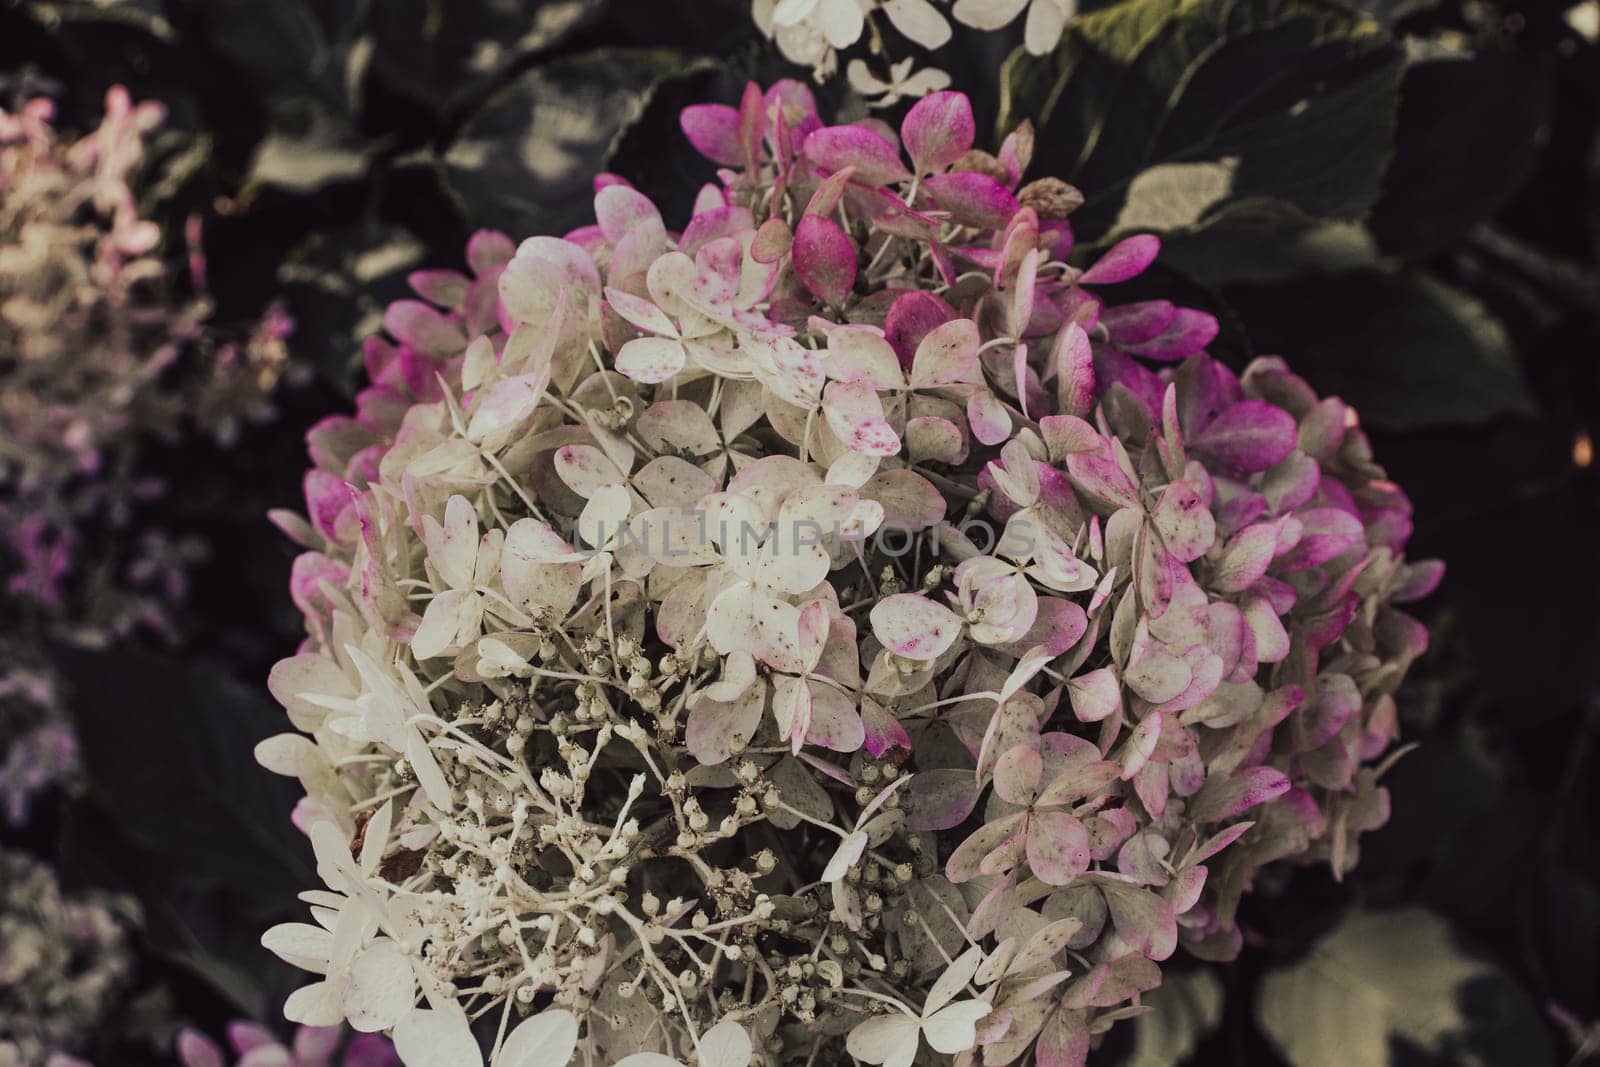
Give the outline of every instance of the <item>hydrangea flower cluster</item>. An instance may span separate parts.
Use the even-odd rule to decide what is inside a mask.
[[[885,71],[882,77],[861,57],[852,58],[846,68],[847,80],[856,91],[880,107],[948,88],[950,75],[935,67],[918,67],[914,56],[894,61],[884,38],[883,29],[890,27],[909,42],[929,51],[945,46],[953,32],[942,5],[931,0],[753,0],[752,14],[758,27],[790,62],[811,68],[818,81],[830,79],[838,70],[839,53],[853,48],[866,35],[869,52],[880,61]],[[984,31],[1000,30],[1024,18],[1024,46],[1030,54],[1043,55],[1055,48],[1076,8],[1076,0],[955,0],[949,14],[960,24]]]
[[[1267,357],[1237,375],[1205,355],[1216,320],[1163,300],[1116,304],[1112,294],[1157,257],[1154,237],[1128,237],[1083,268],[1071,265],[1078,191],[1054,178],[1023,182],[1033,143],[1025,125],[991,155],[975,149],[971,104],[954,92],[924,97],[896,130],[876,120],[826,127],[801,83],[683,111],[689,140],[720,169],[680,231],[621,178],[596,179],[596,223],[561,238],[475,235],[466,272],[422,271],[365,350],[371,382],[352,417],[330,417],[310,432],[309,519],[276,517],[305,547],[291,578],[309,637],[269,678],[297,731],[263,741],[257,758],[306,788],[295,818],[311,837],[324,887],[305,893],[313,921],[272,928],[264,944],[319,977],[287,1001],[291,1020],[391,1032],[408,1067],[441,1064],[702,1064],[1082,1063],[1098,1034],[1133,1013],[1179,945],[1207,959],[1238,952],[1237,902],[1267,862],[1318,856],[1341,872],[1387,809],[1375,766],[1395,735],[1394,692],[1427,634],[1392,605],[1428,592],[1441,568],[1403,561],[1410,505],[1374,462],[1354,413]]]
[[[12,825],[25,824],[35,796],[50,786],[75,786],[81,773],[77,739],[63,705],[56,675],[28,642],[0,641],[0,723],[0,781],[0,818]]]
[[[186,1027],[176,1038],[179,1067],[226,1067],[232,1061],[236,1067],[397,1067],[399,1062],[389,1041],[378,1035],[364,1034],[353,1037],[342,1027],[300,1027],[289,1046],[283,1045],[272,1031],[256,1023],[240,1020],[227,1026],[227,1042],[237,1060],[231,1060],[220,1046],[198,1030]]]
[[[128,942],[128,930],[138,916],[132,899],[100,892],[65,896],[52,870],[19,852],[0,851],[0,1064],[5,1067],[64,1066],[81,1062],[71,1059],[121,1001],[133,974],[133,960]]]
[[[133,103],[121,88],[109,91],[101,126],[77,141],[58,133],[49,100],[32,100],[14,114],[0,109],[0,600],[14,619],[28,620],[12,630],[97,646],[142,626],[171,632],[171,608],[186,593],[186,572],[202,550],[197,542],[156,528],[130,534],[133,511],[162,493],[162,485],[141,468],[140,456],[152,441],[171,441],[192,428],[226,444],[243,423],[270,415],[269,397],[289,368],[286,339],[291,321],[276,307],[237,340],[211,325],[197,219],[187,225],[190,297],[183,297],[161,251],[162,230],[140,210],[140,167],[163,112],[155,102]],[[30,797],[49,785],[76,781],[76,746],[45,657],[22,638],[8,645],[0,679],[0,793],[8,822],[26,818]]]
[[[107,93],[103,122],[76,142],[57,133],[50,100],[34,99],[14,114],[0,110],[0,542],[14,559],[7,569],[5,592],[33,606],[73,614],[68,598],[95,608],[74,615],[73,627],[107,635],[142,622],[164,623],[163,603],[180,593],[188,547],[154,536],[129,546],[86,545],[91,528],[122,526],[133,506],[159,492],[134,462],[141,445],[152,439],[171,439],[190,424],[226,442],[242,422],[270,415],[267,399],[288,367],[288,319],[273,310],[243,340],[229,340],[210,327],[196,222],[190,224],[192,282],[199,295],[182,300],[159,252],[163,232],[142,214],[134,181],[163,109],[154,102],[133,103],[123,88]]]

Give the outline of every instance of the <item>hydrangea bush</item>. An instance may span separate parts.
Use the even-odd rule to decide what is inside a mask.
[[[288,319],[274,309],[244,339],[230,339],[210,326],[197,219],[189,224],[190,297],[179,296],[180,282],[162,254],[162,230],[141,210],[139,168],[164,112],[157,102],[134,103],[123,88],[111,89],[100,127],[75,141],[55,129],[51,101],[35,99],[13,114],[0,109],[0,544],[8,557],[4,591],[31,609],[65,617],[72,631],[100,640],[140,624],[168,625],[165,606],[182,593],[184,566],[195,549],[154,532],[138,539],[95,535],[125,527],[134,508],[161,491],[135,461],[151,440],[173,440],[191,426],[221,441],[231,441],[242,422],[270,415],[268,398],[287,368]]]
[[[67,1067],[81,1063],[69,1057],[91,1040],[121,1003],[133,977],[134,962],[129,943],[129,931],[137,919],[137,907],[131,898],[96,891],[72,896],[64,894],[53,871],[18,851],[0,850],[0,1064],[4,1067]]]
[[[55,128],[51,101],[34,99],[13,113],[0,109],[0,599],[13,623],[0,672],[0,793],[7,822],[26,819],[30,798],[48,786],[77,782],[76,746],[52,667],[32,637],[99,647],[140,627],[173,632],[172,607],[185,596],[188,569],[202,550],[198,542],[155,526],[133,533],[134,513],[164,492],[142,459],[150,445],[194,432],[227,444],[243,424],[271,414],[270,395],[289,368],[285,338],[292,324],[276,307],[239,339],[211,324],[197,219],[187,225],[187,282],[163,252],[163,232],[139,201],[149,185],[140,169],[163,117],[159,103],[135,103],[116,87],[107,94],[102,123],[76,141]]]
[[[291,579],[309,636],[269,679],[296,729],[258,747],[262,764],[305,785],[295,820],[311,837],[324,886],[305,893],[313,920],[269,930],[265,945],[318,977],[285,1004],[293,1021],[391,1032],[405,1064],[705,1064],[1082,1063],[1098,1034],[1133,1013],[1179,947],[1210,960],[1239,951],[1238,901],[1268,862],[1319,859],[1348,870],[1359,834],[1387,816],[1380,761],[1396,735],[1394,692],[1427,634],[1393,605],[1427,593],[1441,567],[1404,562],[1410,505],[1375,463],[1354,412],[1267,357],[1237,374],[1207,356],[1216,320],[1161,299],[1117,304],[1115,289],[1156,259],[1157,240],[1131,236],[1084,266],[1071,265],[1078,190],[1051,177],[1025,182],[1032,131],[1018,128],[993,156],[975,149],[970,102],[953,92],[924,97],[896,130],[876,120],[826,127],[802,84],[684,110],[684,133],[720,169],[680,231],[621,178],[596,179],[596,224],[560,238],[475,235],[464,272],[422,271],[364,351],[371,381],[352,416],[330,417],[311,431],[306,518],[276,517],[304,547]]]
[[[815,78],[825,81],[837,73],[840,53],[854,49],[866,37],[867,49],[883,72],[880,76],[860,55],[850,59],[845,71],[851,87],[880,107],[889,106],[904,98],[915,98],[949,87],[950,75],[936,67],[919,66],[916,55],[894,60],[883,31],[890,29],[919,49],[930,51],[944,47],[952,38],[951,18],[961,25],[984,31],[999,31],[1022,19],[1024,48],[1032,55],[1044,55],[1055,48],[1076,8],[1076,0],[955,0],[952,6],[936,0],[753,0],[752,15],[759,29],[791,63],[811,67]]]

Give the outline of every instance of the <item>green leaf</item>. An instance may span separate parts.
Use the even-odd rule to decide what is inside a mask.
[[[1041,58],[1016,52],[1007,64],[1002,129],[1031,117],[1040,130],[1034,171],[1066,177],[1089,197],[1073,222],[1090,234],[1136,230],[1183,231],[1208,226],[1236,208],[1276,204],[1311,219],[1358,220],[1371,208],[1391,152],[1402,52],[1377,21],[1333,5],[1297,0],[1132,0],[1083,17],[1074,24],[1055,53]]]
[[[1255,1002],[1258,1025],[1292,1067],[1383,1067],[1413,1060],[1419,1051],[1441,1062],[1514,1063],[1531,1067],[1550,1062],[1551,1052],[1536,1010],[1511,979],[1490,962],[1466,953],[1456,942],[1445,920],[1426,910],[1412,908],[1388,912],[1354,912],[1317,943],[1302,961],[1266,974]]]
[[[605,168],[623,175],[656,203],[667,220],[683,220],[690,216],[696,194],[714,176],[714,165],[696,152],[681,129],[678,118],[683,108],[694,104],[715,101],[737,103],[745,83],[727,65],[701,59],[658,81],[648,92],[635,118],[620,130],[608,154]]]
[[[598,0],[386,0],[368,21],[375,40],[374,66],[396,91],[424,108],[438,109],[447,107],[504,72],[524,56],[555,47],[597,17],[605,2]]]
[[[1427,257],[1464,239],[1472,228],[1495,213],[1529,176],[1549,131],[1549,77],[1532,59],[1511,48],[1490,47],[1476,54],[1433,46],[1421,52],[1405,71],[1395,156],[1385,180],[1383,194],[1373,213],[1372,226],[1385,252],[1414,259]]]
[[[1387,429],[1406,430],[1432,426],[1480,424],[1505,415],[1533,415],[1537,409],[1522,379],[1511,340],[1504,327],[1479,300],[1421,271],[1390,274],[1362,271],[1345,275],[1310,277],[1268,286],[1231,286],[1224,295],[1247,325],[1258,352],[1280,354],[1322,393],[1339,395],[1357,408],[1364,422]]]
[[[592,221],[592,180],[618,131],[635,117],[652,83],[684,64],[683,56],[672,51],[605,49],[570,57],[530,70],[493,97],[475,114],[444,158],[445,179],[472,225],[498,228],[517,238],[540,233],[560,233]]]
[[[353,372],[359,366],[363,339],[380,329],[386,302],[409,295],[407,274],[424,263],[425,250],[421,242],[404,228],[373,223],[321,232],[293,251],[278,272],[278,279],[297,324],[296,348],[329,380],[346,392],[354,392]]]
[[[1222,985],[1212,969],[1206,969],[1168,974],[1160,987],[1142,996],[1142,1002],[1152,1010],[1131,1023],[1134,1047],[1123,1067],[1167,1067],[1185,1062],[1194,1052],[1203,1038],[1217,1028],[1222,1018],[1224,997]]]
[[[276,186],[294,193],[313,193],[335,183],[361,180],[367,171],[373,146],[362,141],[343,116],[308,101],[282,106],[273,117],[272,128],[258,144],[249,167],[248,179],[251,184]]]
[[[167,858],[175,875],[223,884],[247,898],[256,912],[273,912],[313,881],[308,844],[289,819],[300,792],[292,781],[270,774],[255,763],[253,751],[257,741],[290,728],[282,713],[264,693],[241,684],[218,668],[120,647],[108,652],[73,651],[63,656],[70,687],[70,708],[78,728],[81,752],[91,792],[130,840]]]

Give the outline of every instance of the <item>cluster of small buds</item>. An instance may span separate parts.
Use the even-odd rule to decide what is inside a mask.
[[[98,892],[69,896],[63,892],[53,870],[19,852],[0,851],[0,1064],[23,1066],[75,1062],[69,1058],[103,1030],[104,1021],[120,1006],[133,975],[134,963],[129,944],[129,931],[139,917],[132,899]]]
[[[1030,128],[980,154],[967,98],[939,92],[914,105],[897,132],[877,120],[827,127],[803,84],[787,82],[682,113],[688,139],[721,170],[680,232],[620,177],[596,179],[596,224],[559,238],[475,235],[464,272],[421,271],[365,350],[371,381],[352,416],[329,417],[311,431],[306,519],[278,517],[304,548],[290,580],[309,638],[269,679],[295,730],[262,743],[257,758],[307,789],[300,812],[327,888],[305,894],[317,922],[274,927],[264,943],[320,977],[285,1005],[296,1022],[390,1031],[406,1064],[600,1064],[911,1063],[923,1055],[1074,1064],[1141,1000],[1179,945],[1206,959],[1238,951],[1237,901],[1267,862],[1320,856],[1341,873],[1387,807],[1379,780],[1396,728],[1394,692],[1427,634],[1393,604],[1427,593],[1441,568],[1404,562],[1410,504],[1375,464],[1355,414],[1266,357],[1237,375],[1206,355],[1217,321],[1162,299],[1115,305],[1108,295],[1156,259],[1158,241],[1135,235],[1082,264],[1070,218],[1083,197],[1055,179],[1028,181]]]

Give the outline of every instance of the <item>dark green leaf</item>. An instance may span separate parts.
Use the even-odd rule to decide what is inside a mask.
[[[1166,975],[1161,986],[1142,996],[1142,1002],[1153,1010],[1132,1021],[1133,1052],[1122,1067],[1169,1067],[1186,1062],[1203,1038],[1217,1027],[1222,1018],[1224,994],[1222,984],[1210,968]]]
[[[1211,224],[1230,209],[1276,201],[1312,219],[1360,219],[1373,204],[1391,151],[1401,51],[1375,21],[1328,4],[1294,0],[1132,0],[1079,19],[1053,55],[1037,58],[1018,52],[1008,64],[1004,128],[1030,117],[1040,129],[1034,172],[1068,177],[1089,197],[1075,220],[1088,234],[1135,229],[1178,230]]]
[[[467,125],[444,159],[445,176],[467,219],[475,226],[499,228],[516,238],[545,233],[558,234],[592,220],[592,180],[618,131],[635,117],[651,85],[662,76],[682,68],[685,59],[677,53],[657,50],[621,50],[607,49],[567,58],[530,70],[489,100]]]
[[[370,22],[375,41],[374,61],[379,72],[403,95],[425,108],[443,109],[502,73],[523,56],[555,46],[598,14],[604,0],[389,0]]]
[[[1551,1051],[1536,1008],[1503,972],[1488,962],[1468,954],[1456,942],[1444,919],[1416,908],[1383,913],[1355,912],[1315,945],[1306,959],[1267,974],[1255,1000],[1257,1023],[1292,1067],[1385,1067],[1410,1060],[1418,1053],[1449,1063],[1516,1063],[1530,1067],[1551,1062]]]
[[[1530,174],[1547,133],[1548,80],[1531,59],[1508,49],[1490,49],[1477,54],[1434,50],[1408,66],[1404,77],[1395,156],[1384,182],[1384,192],[1373,214],[1372,225],[1385,252],[1411,258],[1423,258],[1463,239],[1472,227],[1492,215]]]
[[[714,174],[714,165],[696,152],[683,134],[677,118],[683,107],[712,100],[737,105],[744,83],[724,67],[708,61],[699,61],[653,85],[634,120],[619,132],[605,166],[629,179],[660,207],[666,219],[688,219],[697,192]]]
[[[274,117],[273,127],[258,145],[249,168],[249,181],[255,184],[272,185],[297,193],[312,193],[338,182],[359,180],[366,173],[373,145],[362,141],[341,115],[309,102],[283,106]]]
[[[1389,429],[1480,423],[1505,415],[1534,413],[1535,407],[1523,381],[1510,340],[1503,326],[1474,298],[1424,273],[1383,274],[1365,271],[1345,275],[1306,278],[1269,286],[1232,286],[1224,294],[1247,324],[1257,351],[1282,355],[1321,392],[1338,395],[1357,407],[1364,421]]]
[[[198,882],[218,882],[238,891],[261,911],[275,911],[313,881],[306,840],[288,819],[300,793],[294,782],[270,774],[254,763],[253,748],[258,741],[289,728],[282,712],[263,692],[244,686],[217,668],[130,649],[106,652],[72,652],[67,658],[71,705],[92,795],[109,813],[129,839],[162,856],[178,872]]]
[[[320,234],[293,252],[278,274],[296,324],[296,350],[314,364],[328,379],[348,391],[354,369],[359,366],[362,340],[380,328],[386,302],[407,295],[406,275],[423,264],[424,247],[409,231],[396,227],[373,224],[353,226]]]

